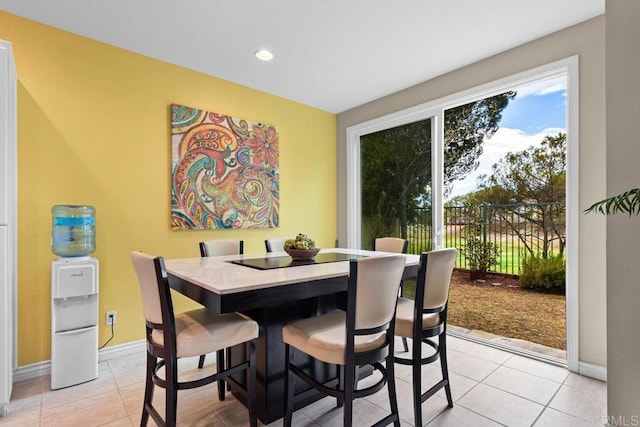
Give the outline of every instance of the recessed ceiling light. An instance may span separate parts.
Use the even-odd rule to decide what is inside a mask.
[[[274,56],[272,52],[266,49],[261,49],[255,52],[256,59],[257,58],[263,61],[268,61],[272,60]]]

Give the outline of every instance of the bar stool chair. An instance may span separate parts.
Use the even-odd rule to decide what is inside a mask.
[[[150,415],[159,426],[175,426],[177,413],[177,391],[206,385],[239,372],[247,370],[247,403],[251,427],[257,426],[255,385],[256,381],[255,341],[260,333],[256,322],[240,314],[234,313],[218,315],[203,308],[174,314],[169,284],[163,258],[151,256],[140,252],[132,252],[130,257],[137,276],[142,296],[144,317],[146,322],[147,362],[145,389],[141,426],[146,426]],[[209,376],[195,380],[179,382],[177,360],[183,357],[193,357],[242,343],[246,343],[249,360]],[[152,403],[155,385],[165,389],[165,418],[163,419]],[[158,376],[158,371],[164,367],[164,379]]]
[[[402,253],[406,255],[409,241],[405,239],[394,237],[381,237],[373,240],[373,244],[372,246],[374,251],[378,251],[396,253]],[[407,338],[403,337],[402,340],[404,351],[409,352]],[[400,290],[400,296],[404,296],[404,286],[401,281]]]
[[[401,253],[406,254],[408,246],[408,240],[400,238],[392,237],[383,237],[374,239],[373,244],[373,250],[378,251],[396,253]]]
[[[199,242],[199,246],[201,257],[230,255],[239,255],[243,254],[244,246],[243,240],[216,239]],[[216,358],[217,366],[219,371],[223,370],[225,366],[225,349],[221,349],[216,352]],[[218,396],[220,401],[225,400],[225,385],[222,379],[218,384]],[[198,367],[199,369],[203,368],[206,356],[205,353],[199,357]],[[229,349],[227,347],[226,351],[228,360],[230,354]]]
[[[282,328],[285,345],[286,373],[285,380],[285,411],[284,426],[291,426],[294,404],[294,382],[296,376],[324,394],[337,398],[338,406],[344,406],[343,426],[352,426],[353,399],[371,395],[387,385],[390,403],[391,413],[375,425],[400,424],[396,394],[393,357],[394,329],[394,317],[399,285],[405,266],[404,256],[391,255],[363,258],[350,261],[347,297],[347,311],[338,311],[297,321]],[[338,383],[335,388],[328,384],[321,384],[295,364],[294,349],[326,363],[338,365]],[[357,368],[363,365],[370,365],[382,374],[382,378],[375,384],[363,389],[357,389]]]
[[[446,345],[447,310],[451,278],[457,255],[457,249],[451,248],[421,253],[417,279],[415,300],[399,298],[397,307],[395,335],[412,339],[412,349],[410,359],[395,356],[396,363],[412,366],[414,413],[414,426],[422,426],[422,403],[441,389],[445,389],[449,409],[453,407],[448,372]],[[434,362],[439,358],[441,363],[442,380],[423,393],[421,382],[421,366]],[[422,343],[429,345],[434,351],[428,357],[422,358]],[[437,342],[431,339],[437,337]]]
[[[216,240],[210,240],[199,242],[200,253],[202,257],[214,256],[243,254],[244,246],[243,240],[214,239]]]
[[[277,238],[273,238],[267,239],[265,241],[265,246],[266,252],[270,253],[271,252],[284,251],[284,247],[285,241],[288,239],[285,237],[275,237]]]

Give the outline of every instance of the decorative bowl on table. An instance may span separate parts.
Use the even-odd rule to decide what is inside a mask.
[[[285,248],[284,250],[289,254],[293,260],[310,260],[314,258],[320,250],[319,248],[309,249],[308,250],[302,249]]]

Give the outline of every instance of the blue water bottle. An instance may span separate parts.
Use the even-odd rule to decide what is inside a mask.
[[[74,257],[87,256],[96,250],[95,240],[95,209],[93,206],[79,205],[55,205],[52,209],[53,222],[52,227],[52,249],[53,253],[62,257]]]

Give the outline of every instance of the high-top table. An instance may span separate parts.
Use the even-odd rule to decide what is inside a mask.
[[[279,268],[259,269],[260,265],[268,267],[272,264],[287,264],[290,259],[285,252],[177,259],[165,259],[170,286],[174,289],[217,313],[241,312],[251,317],[259,324],[260,332],[256,348],[257,374],[258,417],[265,425],[283,417],[285,358],[281,329],[286,324],[340,307],[343,302],[348,281],[349,264],[348,259],[369,256],[391,255],[379,252],[335,248],[322,250],[316,259],[336,257],[344,260],[305,265],[298,262],[294,265]],[[323,376],[328,380],[336,377],[335,369],[325,364],[309,362],[308,369],[315,375]],[[418,255],[403,255],[407,258],[404,278],[416,277],[419,260]],[[243,348],[235,347],[231,359],[235,361],[245,357]],[[318,396],[310,390],[306,399],[297,406],[303,406],[315,400]],[[245,400],[244,393],[232,384],[232,391],[241,401]],[[296,393],[309,388],[300,382],[296,387]],[[236,379],[244,383],[244,375],[238,375]],[[241,263],[258,265],[252,267]]]

